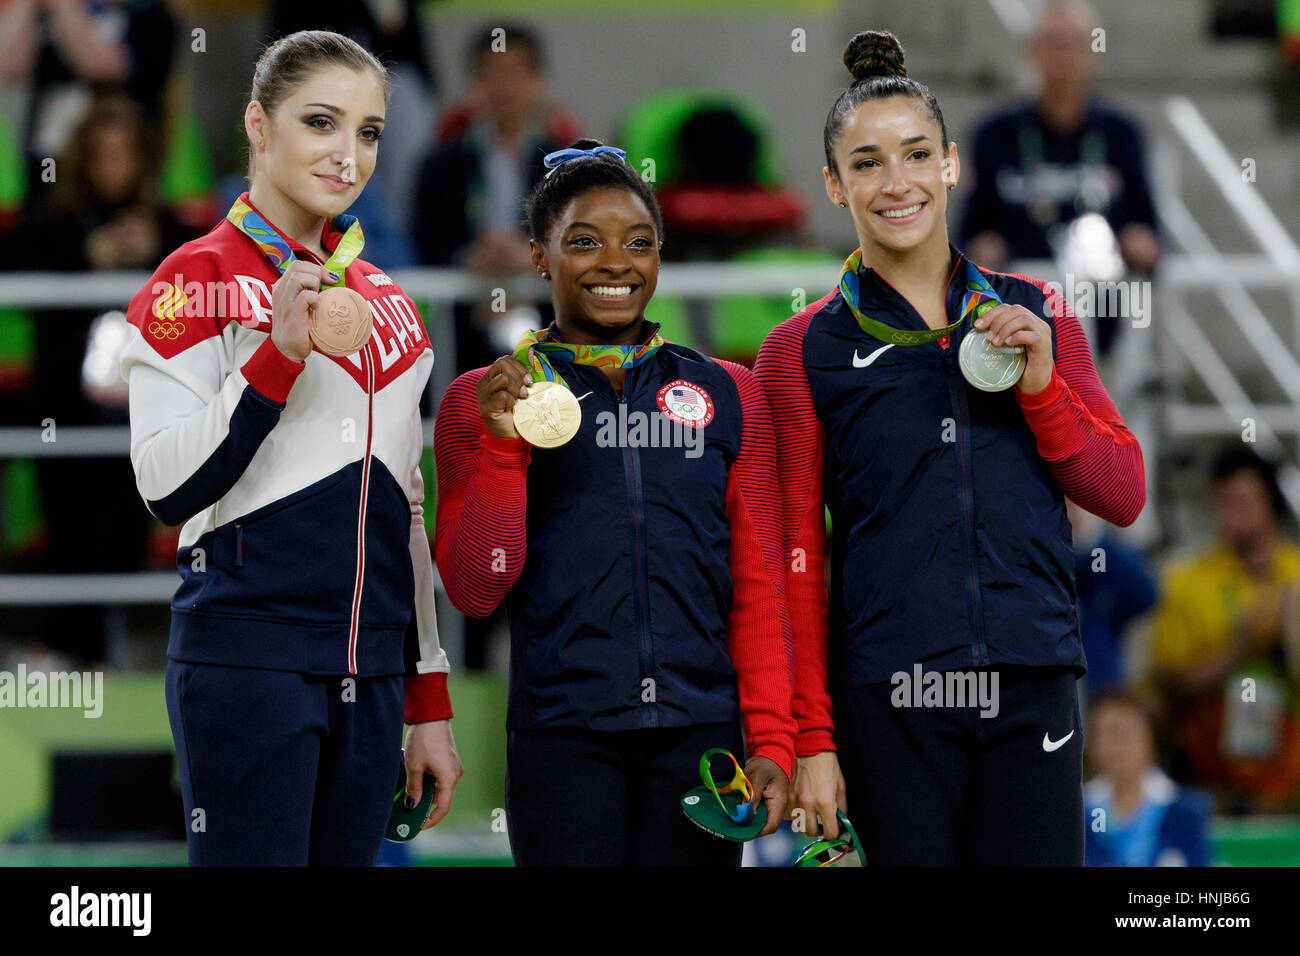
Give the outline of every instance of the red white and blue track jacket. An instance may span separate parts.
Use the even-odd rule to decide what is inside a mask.
[[[981,270],[1004,303],[1023,306],[1051,324],[1055,367],[1049,386],[1036,394],[979,391],[963,380],[957,356],[970,322],[938,341],[906,348],[885,344],[864,332],[837,289],[775,328],[765,341],[755,365],[774,413],[784,509],[786,554],[793,555],[788,586],[796,650],[796,751],[801,757],[833,749],[830,686],[837,689],[882,682],[920,662],[933,671],[1002,664],[1085,668],[1076,607],[1075,560],[1064,496],[1115,525],[1131,525],[1146,501],[1142,451],[1099,381],[1085,337],[1064,298],[1038,279]],[[921,331],[929,328],[908,301],[872,269],[860,269],[861,311],[896,328]],[[961,315],[964,257],[958,255],[945,293],[949,323]],[[827,594],[824,507],[832,514],[832,580]]]
[[[440,483],[435,542],[438,566],[452,604],[470,616],[485,617],[504,601],[509,613],[512,641],[507,729],[584,727],[611,731],[743,721],[749,756],[768,756],[790,776],[794,763],[791,702],[794,661],[781,552],[781,519],[771,418],[761,386],[752,371],[667,342],[647,361],[628,370],[620,392],[599,368],[551,357],[581,403],[582,423],[573,439],[556,449],[532,448],[521,438],[503,439],[488,432],[478,408],[475,388],[486,369],[467,372],[453,382],[440,404],[435,431],[435,453]],[[688,430],[698,439],[691,454],[670,442],[661,425]]]
[[[413,723],[452,716],[446,689],[447,658],[439,643],[434,613],[434,574],[423,514],[421,399],[435,357],[415,305],[385,273],[359,258],[346,267],[343,281],[369,301],[375,325],[369,342],[354,356],[336,359],[314,350],[304,364],[284,356],[271,340],[271,288],[281,275],[253,241],[224,219],[204,237],[187,243],[168,256],[128,307],[132,337],[122,356],[121,370],[130,387],[131,458],[139,490],[151,511],[167,524],[182,524],[177,564],[183,580],[173,597],[169,657],[175,660],[336,675],[406,675],[406,721]],[[321,238],[331,252],[342,235],[327,221]],[[297,257],[320,264],[319,257],[285,236]]]

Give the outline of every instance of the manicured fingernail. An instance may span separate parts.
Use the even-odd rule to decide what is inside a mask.
[[[414,797],[408,796],[406,799],[406,808],[409,810],[414,808],[416,802]]]
[[[527,386],[521,387],[520,397],[525,399],[528,395],[528,390]]]
[[[339,275],[331,271],[328,274],[332,282],[336,282],[340,279]]]

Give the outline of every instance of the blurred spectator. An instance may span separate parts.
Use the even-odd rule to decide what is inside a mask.
[[[194,236],[159,205],[156,189],[157,172],[140,108],[124,97],[98,98],[84,116],[59,163],[56,183],[31,187],[52,192],[43,212],[24,216],[0,256],[0,261],[17,270],[70,271],[152,270],[171,251]],[[141,569],[152,519],[137,493],[130,465],[122,458],[44,457],[37,462],[47,537],[46,555],[37,570],[60,572],[127,571]],[[34,381],[26,410],[29,425],[52,417],[57,428],[98,423],[128,424],[126,407],[103,406],[82,393],[81,370],[90,324],[100,310],[50,309],[36,314]],[[68,607],[49,612],[45,637],[49,646],[89,662],[104,659],[103,608]],[[113,507],[99,507],[95,502],[114,502]]]
[[[529,240],[523,226],[523,202],[546,171],[543,160],[548,153],[564,148],[582,135],[573,114],[547,100],[544,54],[536,34],[521,26],[485,27],[475,33],[467,53],[472,72],[466,96],[446,110],[438,130],[438,145],[430,152],[421,169],[416,196],[417,226],[414,237],[425,265],[460,266],[491,277],[532,274]],[[523,328],[543,328],[553,316],[549,300],[519,305],[506,314],[492,311],[489,303],[457,303],[453,311],[457,373],[484,366],[510,351]],[[490,618],[465,620],[465,665],[472,669],[485,667],[491,658],[491,644],[503,640],[504,610],[499,609]]]
[[[439,145],[432,150],[421,170],[416,198],[419,223],[414,238],[425,264],[461,266],[488,276],[532,273],[528,239],[522,225],[524,199],[546,171],[542,161],[547,153],[566,147],[581,135],[573,115],[547,100],[543,56],[538,37],[523,27],[507,26],[502,35],[487,27],[475,35],[469,52],[473,75],[465,100],[448,108],[439,127]],[[490,339],[490,328],[502,317],[485,303],[478,306],[460,304],[455,311],[457,372],[490,364],[506,350]],[[539,304],[539,311],[548,316],[550,304]]]
[[[176,25],[165,3],[155,0],[10,0],[0,6],[0,76],[10,83],[30,82],[30,96],[23,140],[27,145],[28,202],[44,200],[46,193],[39,188],[42,161],[65,153],[72,133],[86,113],[95,92],[114,91],[125,93],[143,109],[150,153],[161,152],[164,94],[173,63]]]
[[[1114,687],[1094,699],[1088,715],[1087,758],[1098,774],[1084,786],[1086,830],[1085,863],[1089,866],[1206,866],[1209,862],[1207,831],[1211,814],[1210,802],[1202,792],[1176,784],[1156,765],[1153,724],[1144,700],[1132,692]]]
[[[802,193],[788,184],[778,157],[776,133],[763,105],[744,94],[721,90],[684,89],[654,92],[631,106],[623,121],[621,144],[628,152],[628,162],[644,170],[652,160],[657,192],[666,228],[674,240],[664,248],[665,258],[680,261],[720,261],[767,247],[787,248],[802,244],[799,235],[808,205]]]
[[[629,164],[654,180],[669,241],[662,250],[663,261],[726,261],[782,268],[837,260],[836,254],[812,249],[803,228],[808,204],[801,191],[789,183],[778,153],[779,135],[762,104],[745,93],[716,89],[685,88],[654,91],[630,106],[622,119],[619,143],[627,152]],[[660,324],[663,338],[751,368],[766,334],[791,315],[789,296],[726,295],[709,302],[660,294],[647,307],[646,318]]]
[[[1040,80],[1036,98],[988,118],[974,131],[972,161],[966,172],[974,174],[974,184],[959,234],[965,253],[981,264],[997,269],[1016,259],[1052,258],[1062,240],[1062,229],[1083,213],[1103,213],[1117,239],[1120,253],[1130,269],[1151,271],[1159,255],[1153,206],[1141,133],[1131,120],[1098,102],[1090,91],[1097,58],[1091,47],[1098,20],[1090,7],[1080,2],[1051,3],[1038,18],[1026,50]]]
[[[1300,726],[1296,713],[1300,684],[1300,548],[1283,534],[1280,526],[1284,505],[1273,467],[1245,448],[1225,452],[1213,465],[1211,488],[1212,505],[1220,540],[1213,548],[1170,569],[1149,652],[1152,675],[1171,712],[1176,740],[1197,781],[1216,790],[1226,812],[1283,812],[1293,809],[1300,786]]]
[[[346,35],[379,57],[388,68],[394,92],[387,105],[385,129],[376,169],[362,197],[369,195],[372,204],[382,200],[392,232],[381,239],[381,247],[406,246],[416,215],[410,198],[414,193],[420,166],[434,136],[437,106],[435,75],[427,48],[417,0],[308,0],[276,0],[272,3],[268,27],[268,40],[303,30],[327,30]],[[391,256],[371,255],[370,233],[367,229],[367,251],[363,257],[392,269],[415,263],[412,257],[402,254],[400,263]],[[379,222],[373,204],[364,211],[348,210],[364,224]]]
[[[1156,583],[1147,569],[1144,554],[1115,535],[1113,527],[1067,499],[1067,510],[1073,529],[1081,633],[1088,669],[1085,679],[1089,696],[1126,682],[1123,657],[1125,632],[1130,622],[1153,607],[1157,600]]]

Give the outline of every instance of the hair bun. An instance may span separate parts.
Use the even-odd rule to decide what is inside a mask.
[[[598,140],[590,138],[581,138],[571,143],[568,148],[588,150],[596,148],[606,144]]]
[[[896,37],[888,31],[863,31],[855,35],[849,42],[843,55],[843,62],[856,83],[878,76],[890,76],[907,77],[907,72],[904,63],[904,52]]]

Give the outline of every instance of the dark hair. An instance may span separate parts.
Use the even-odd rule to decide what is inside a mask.
[[[1086,717],[1089,722],[1095,721],[1102,708],[1108,705],[1127,708],[1137,712],[1150,731],[1153,749],[1158,753],[1163,733],[1168,730],[1168,715],[1162,701],[1145,688],[1121,684],[1112,684],[1097,692],[1088,694]]]
[[[542,72],[546,66],[540,39],[531,29],[520,25],[506,25],[499,27],[484,28],[474,33],[468,48],[468,63],[471,71],[477,73],[481,67],[484,56],[496,52],[494,48],[497,38],[496,33],[498,29],[502,30],[505,38],[505,49],[509,49],[512,44],[521,46],[527,53],[531,69],[536,73]]]
[[[525,203],[525,216],[530,236],[544,244],[557,218],[575,197],[591,189],[605,187],[621,188],[632,192],[645,203],[653,218],[658,239],[662,244],[663,230],[662,215],[653,189],[626,163],[609,154],[571,159],[554,168],[537,184]],[[591,149],[605,144],[593,139],[578,139],[569,148]]]
[[[130,135],[138,163],[137,175],[131,185],[130,203],[151,207],[157,206],[159,172],[155,137],[150,130],[143,112],[136,102],[118,93],[97,94],[75,130],[59,160],[58,174],[53,187],[51,201],[55,208],[70,213],[80,214],[94,199],[88,169],[94,151],[100,147],[94,140],[97,133],[108,128],[122,128]]]
[[[1214,460],[1211,467],[1211,480],[1215,483],[1225,480],[1245,470],[1256,474],[1264,485],[1269,497],[1273,513],[1278,519],[1287,515],[1287,505],[1277,478],[1277,465],[1266,460],[1250,449],[1234,445],[1219,454]]]
[[[907,76],[903,50],[897,39],[889,31],[864,31],[855,35],[846,46],[842,59],[854,82],[841,92],[828,114],[824,129],[824,147],[827,166],[833,175],[839,176],[832,149],[835,142],[839,139],[846,117],[866,102],[893,96],[904,96],[920,99],[941,130],[940,150],[946,152],[948,141],[946,126],[935,95],[926,86]]]
[[[1126,685],[1115,684],[1089,696],[1087,709],[1090,715],[1094,715],[1101,707],[1108,704],[1129,707],[1140,712],[1145,721],[1154,729],[1157,722],[1157,715],[1151,702],[1140,692]]]
[[[372,54],[350,38],[334,32],[318,30],[304,30],[279,38],[267,46],[259,58],[255,67],[249,101],[258,101],[268,117],[273,114],[283,100],[313,72],[331,66],[343,66],[359,72],[371,71],[380,81],[386,103],[393,88],[387,68]],[[250,148],[249,157],[249,178],[253,173],[252,152]]]

